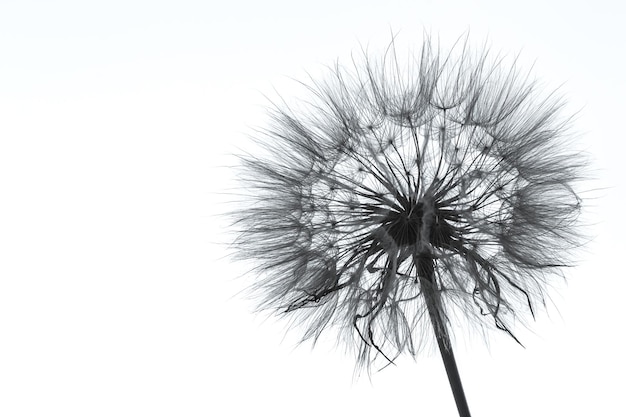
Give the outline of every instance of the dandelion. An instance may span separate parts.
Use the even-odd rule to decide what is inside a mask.
[[[368,367],[380,360],[390,364],[403,352],[414,357],[433,334],[442,355],[460,415],[470,416],[452,351],[452,332],[462,321],[481,328],[495,327],[517,340],[513,326],[545,305],[550,278],[562,275],[579,240],[577,221],[581,201],[575,190],[584,161],[570,146],[570,118],[562,116],[563,99],[555,93],[542,95],[537,83],[499,56],[493,57],[486,48],[473,54],[466,40],[444,55],[428,39],[410,62],[401,65],[393,41],[380,60],[366,56],[347,67],[335,64],[326,80],[303,83],[309,95],[295,106],[284,103],[272,106],[271,125],[256,137],[264,152],[242,155],[240,176],[244,199],[233,215],[237,231],[235,247],[240,258],[254,260],[258,277],[252,289],[261,297],[260,306],[290,317],[304,329],[303,340],[316,340],[325,329],[335,328],[356,351],[358,365]]]

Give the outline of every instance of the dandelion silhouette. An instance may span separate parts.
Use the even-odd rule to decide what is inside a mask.
[[[393,41],[380,60],[367,57],[347,68],[337,64],[327,79],[303,84],[310,94],[295,109],[284,103],[271,107],[271,125],[256,138],[266,152],[241,156],[240,176],[245,204],[233,213],[238,234],[234,244],[240,258],[255,260],[258,277],[253,289],[261,298],[260,306],[291,317],[305,329],[303,339],[316,340],[325,329],[336,328],[357,351],[357,365],[369,367],[379,359],[391,364],[402,352],[415,356],[431,335],[435,335],[461,417],[470,415],[452,351],[451,330],[461,319],[480,327],[496,327],[516,339],[512,325],[545,304],[548,280],[571,264],[571,250],[578,244],[577,219],[581,202],[574,189],[585,161],[570,146],[570,118],[562,116],[563,99],[554,93],[542,95],[536,83],[500,57],[492,57],[486,48],[472,54],[466,39],[444,55],[426,39],[419,54],[404,66],[399,62]]]

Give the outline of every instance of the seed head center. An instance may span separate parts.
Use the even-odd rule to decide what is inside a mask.
[[[437,209],[432,201],[423,201],[411,202],[406,199],[402,199],[400,206],[391,210],[383,220],[382,225],[386,231],[398,246],[407,246],[420,244],[426,246],[431,245],[437,247],[444,248],[451,241],[453,230],[451,226]]]

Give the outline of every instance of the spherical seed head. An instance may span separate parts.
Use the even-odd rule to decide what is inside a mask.
[[[536,85],[483,50],[473,56],[466,44],[460,53],[441,56],[425,41],[418,59],[402,67],[392,47],[380,61],[367,57],[353,68],[335,67],[327,80],[310,82],[304,108],[297,111],[278,105],[272,110],[272,126],[256,139],[269,151],[267,156],[249,155],[242,157],[241,184],[247,198],[244,205],[234,212],[238,236],[234,244],[240,258],[253,259],[258,265],[254,289],[261,297],[261,307],[275,309],[296,319],[305,329],[303,338],[316,340],[324,329],[336,327],[357,350],[359,364],[370,365],[378,356],[390,361],[404,351],[414,356],[430,333],[423,327],[428,318],[425,299],[435,303],[443,320],[454,326],[459,318],[480,326],[491,325],[512,335],[512,322],[544,304],[544,292],[549,279],[571,263],[568,255],[579,242],[576,222],[581,203],[574,189],[585,161],[570,148],[567,134],[570,119],[561,116],[562,100],[552,94],[542,97]]]

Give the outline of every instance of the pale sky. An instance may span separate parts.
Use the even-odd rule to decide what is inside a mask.
[[[0,416],[381,416],[455,416],[457,412],[438,352],[426,352],[415,361],[407,358],[378,373],[353,379],[354,358],[334,346],[332,333],[316,347],[297,346],[298,332],[284,336],[284,322],[252,315],[252,304],[236,294],[250,279],[238,279],[245,269],[225,258],[225,235],[219,220],[225,190],[230,186],[229,153],[248,147],[247,131],[264,123],[263,95],[288,94],[289,77],[299,78],[360,50],[361,45],[385,45],[394,31],[405,44],[420,45],[424,28],[448,42],[468,31],[479,45],[487,36],[494,50],[521,54],[521,62],[549,86],[562,86],[573,108],[581,110],[575,125],[582,144],[594,158],[595,189],[587,214],[594,238],[567,282],[552,293],[555,305],[528,330],[518,329],[525,350],[503,334],[493,334],[488,348],[481,337],[467,338],[454,348],[470,408],[474,416],[624,416],[624,292],[624,221],[618,215],[626,194],[623,132],[626,62],[626,7],[615,1],[368,1],[140,1],[1,1],[0,6]]]

